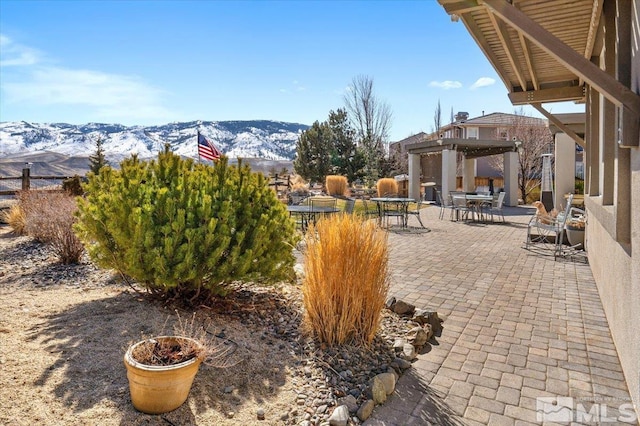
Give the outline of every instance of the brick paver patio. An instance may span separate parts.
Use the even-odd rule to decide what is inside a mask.
[[[636,420],[627,388],[593,277],[587,264],[581,259],[554,261],[553,257],[534,254],[522,248],[526,232],[526,224],[532,211],[525,208],[508,208],[507,224],[486,224],[454,222],[438,219],[439,206],[423,210],[423,221],[432,231],[428,233],[390,233],[392,284],[391,295],[420,307],[435,310],[445,319],[442,335],[399,381],[396,391],[384,406],[377,407],[366,426],[448,425],[519,425],[538,424],[536,397],[573,397],[573,402],[583,404],[571,412],[565,409],[579,423],[596,424],[596,420]],[[605,405],[606,413],[596,413]],[[414,217],[409,225],[418,225]]]

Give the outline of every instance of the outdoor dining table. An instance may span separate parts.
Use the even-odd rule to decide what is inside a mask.
[[[453,195],[453,198],[464,198],[468,206],[472,208],[472,221],[477,212],[479,220],[482,220],[482,207],[487,203],[491,203],[493,199],[493,195],[469,194],[462,195]]]
[[[389,216],[397,216],[401,218],[401,227],[406,229],[408,221],[408,209],[409,203],[417,201],[413,198],[393,197],[375,197],[370,200],[376,202],[379,218],[380,225],[386,216],[388,220]],[[393,206],[393,209],[387,209],[388,206]]]
[[[305,232],[309,222],[315,222],[316,215],[331,214],[336,213],[340,211],[340,209],[336,207],[319,206],[305,205],[288,205],[287,209],[291,215],[299,215],[301,218],[302,230]]]

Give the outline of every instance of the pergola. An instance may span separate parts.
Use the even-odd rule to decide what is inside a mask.
[[[451,138],[443,138],[435,140],[429,140],[416,143],[407,146],[409,171],[409,197],[419,199],[420,185],[420,156],[425,155],[433,155],[438,154],[442,156],[442,173],[440,182],[442,193],[445,194],[456,189],[457,152],[461,152],[465,159],[463,166],[463,182],[466,191],[474,190],[475,167],[474,160],[480,157],[503,154],[504,158],[505,200],[506,205],[517,205],[518,152],[519,142],[515,141],[469,139]]]

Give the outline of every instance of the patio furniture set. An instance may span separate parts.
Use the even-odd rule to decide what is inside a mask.
[[[366,217],[375,217],[381,226],[391,227],[391,220],[395,218],[402,229],[407,229],[409,216],[415,216],[419,222],[422,228],[426,229],[420,217],[420,210],[428,204],[411,198],[400,197],[396,194],[384,194],[384,197],[376,197],[368,199],[361,199],[363,206],[362,214]],[[311,197],[291,199],[287,209],[291,215],[297,217],[296,221],[301,231],[306,231],[309,225],[316,222],[320,217],[342,211],[348,214],[353,213],[356,199],[344,197],[345,201],[344,211],[337,207],[338,198],[326,196],[311,196]]]
[[[494,221],[494,215],[502,217],[502,223],[506,222],[503,211],[504,200],[506,193],[502,192],[494,194],[474,192],[470,193],[459,191],[453,191],[448,194],[448,203],[445,203],[440,191],[434,189],[441,209],[439,217],[442,221],[446,209],[450,209],[450,220],[461,221],[465,221],[469,220],[483,222]]]

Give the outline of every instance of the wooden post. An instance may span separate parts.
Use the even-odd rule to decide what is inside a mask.
[[[22,171],[22,190],[27,192],[30,188],[30,168],[23,168]]]

